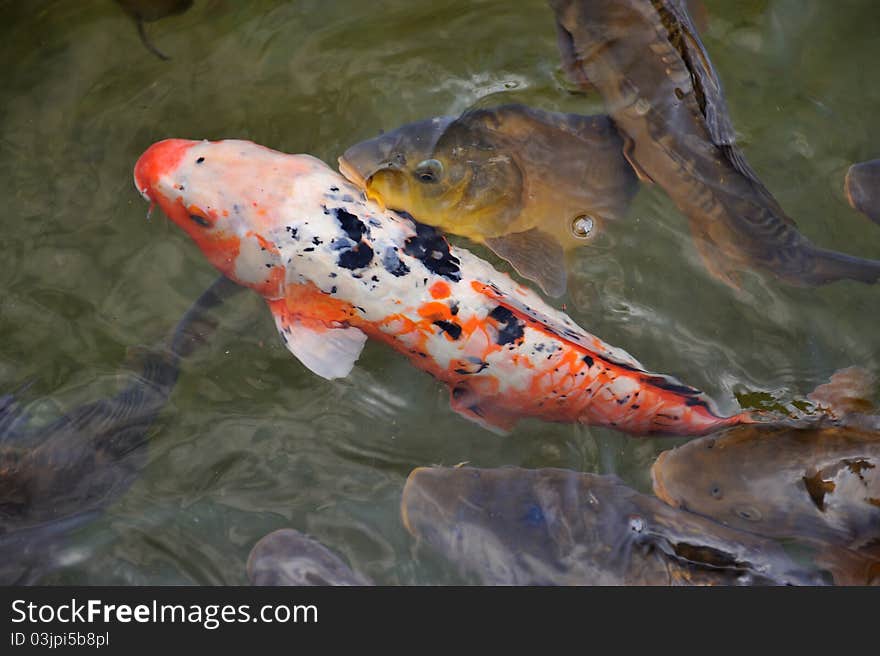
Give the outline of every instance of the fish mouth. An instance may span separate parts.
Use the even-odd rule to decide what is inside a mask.
[[[189,148],[198,143],[197,141],[181,139],[166,139],[153,144],[140,156],[135,165],[133,177],[136,189],[146,200],[151,202],[155,200],[150,193],[159,178],[174,170]]]
[[[672,507],[676,507],[677,505],[667,489],[663,478],[662,471],[665,461],[668,455],[669,451],[664,451],[658,457],[651,468],[652,483],[654,494],[660,499]]]
[[[351,182],[361,188],[365,190],[367,181],[365,176],[361,175],[359,171],[346,160],[344,156],[340,156],[338,159],[338,167],[341,174]]]

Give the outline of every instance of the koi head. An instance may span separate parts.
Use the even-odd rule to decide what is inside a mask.
[[[169,139],[154,144],[144,152],[135,165],[134,180],[138,191],[150,202],[158,205],[167,216],[193,239],[213,265],[232,280],[254,289],[269,299],[282,296],[285,271],[279,252],[271,240],[271,236],[291,210],[290,205],[313,200],[307,190],[313,187],[303,181],[304,176],[329,169],[321,162],[307,155],[286,155],[246,141],[229,140],[216,142]]]

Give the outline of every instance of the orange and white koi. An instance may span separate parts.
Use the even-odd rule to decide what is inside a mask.
[[[748,414],[721,417],[705,395],[666,376],[649,373],[629,354],[584,331],[567,316],[545,304],[540,297],[464,249],[451,247],[439,232],[365,199],[360,190],[319,160],[307,155],[288,155],[245,141],[229,140],[216,142],[169,139],[152,145],[137,162],[134,172],[135,185],[146,199],[156,204],[197,243],[211,263],[227,276],[265,297],[285,345],[306,367],[327,380],[350,373],[368,337],[385,343],[450,387],[452,409],[487,428],[506,432],[522,417],[607,426],[633,434],[698,435],[723,427],[752,421]]]

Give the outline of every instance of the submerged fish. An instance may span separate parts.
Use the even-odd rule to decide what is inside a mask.
[[[581,473],[559,469],[492,469],[431,467],[414,469],[407,481],[402,498],[402,520],[408,531],[482,582],[494,585],[707,585],[818,584],[821,576],[794,563],[774,541],[732,529],[697,515],[669,507],[656,498],[636,492],[615,477]]]
[[[734,142],[734,134],[717,75],[681,0],[549,0],[557,19],[559,42],[565,69],[574,73],[574,81],[587,82],[601,93],[611,116],[626,141],[625,153],[641,177],[658,183],[688,218],[696,246],[711,274],[737,288],[740,270],[755,267],[768,271],[789,284],[817,286],[846,278],[872,284],[880,278],[880,261],[865,259],[815,247],[797,228],[755,174]]]
[[[880,159],[853,164],[848,170],[845,180],[845,189],[848,200],[851,206],[864,214],[874,222],[880,223]]]
[[[63,537],[73,529],[89,521],[126,491],[148,460],[146,449],[148,431],[167,402],[179,375],[180,360],[192,354],[197,346],[214,328],[205,313],[241,288],[222,277],[205,291],[180,320],[164,348],[147,354],[140,376],[114,396],[80,406],[45,427],[28,427],[28,418],[11,395],[0,398],[0,580],[8,584],[33,582],[55,566],[53,555]]]
[[[637,178],[622,153],[622,141],[607,116],[586,116],[548,112],[517,105],[504,106],[470,111],[459,117],[441,117],[415,122],[349,148],[339,159],[339,171],[387,207],[407,212],[421,222],[487,245],[525,277],[536,282],[550,296],[561,296],[566,287],[565,253],[592,240],[606,221],[623,217],[637,188]]]
[[[648,373],[628,353],[606,344],[468,251],[451,247],[437,231],[364,200],[359,190],[318,160],[306,155],[286,155],[246,141],[201,142],[173,139],[154,144],[138,159],[134,174],[136,188],[187,233],[221,272],[265,297],[286,347],[312,372],[329,379],[348,375],[369,337],[385,343],[449,386],[453,410],[479,424],[504,432],[524,417],[608,426],[634,434],[703,434],[724,426],[751,421],[749,415],[719,416],[706,397],[669,377]]]
[[[820,546],[838,546],[837,555],[849,552],[847,569],[861,567],[860,583],[880,582],[880,422],[851,414],[864,408],[852,393],[852,376],[844,373],[809,397],[843,417],[835,423],[825,421],[810,425],[736,427],[720,435],[702,438],[661,454],[652,468],[655,493],[667,503],[712,518],[730,526],[766,536],[791,539]],[[829,565],[837,580],[840,568]],[[845,582],[853,582],[853,575],[846,574]]]
[[[148,22],[153,22],[169,16],[182,14],[189,10],[193,4],[193,0],[116,0],[123,10],[132,17],[135,22],[139,36],[143,44],[149,51],[160,59],[167,61],[171,58],[161,52],[150,40],[147,35],[144,24]]]
[[[249,556],[247,564],[247,573],[251,584],[259,586],[360,586],[373,585],[369,580],[353,571],[336,555],[321,543],[293,529],[279,529],[265,536],[256,543]]]

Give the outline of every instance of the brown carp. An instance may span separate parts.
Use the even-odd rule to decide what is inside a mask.
[[[556,16],[563,66],[576,83],[597,88],[626,143],[625,153],[642,178],[658,183],[688,219],[695,243],[709,272],[728,284],[738,288],[740,271],[751,268],[762,269],[793,285],[821,285],[846,278],[872,284],[880,278],[880,262],[815,247],[797,228],[756,175],[737,146],[719,79],[682,0],[549,0]]]
[[[622,152],[622,141],[609,117],[548,112],[519,105],[470,110],[459,117],[438,117],[414,122],[348,148],[339,160],[339,171],[387,207],[407,212],[417,220],[484,244],[509,263],[524,277],[537,282],[548,296],[562,296],[566,287],[565,254],[592,241],[606,223],[624,216],[637,189],[637,178]]]

